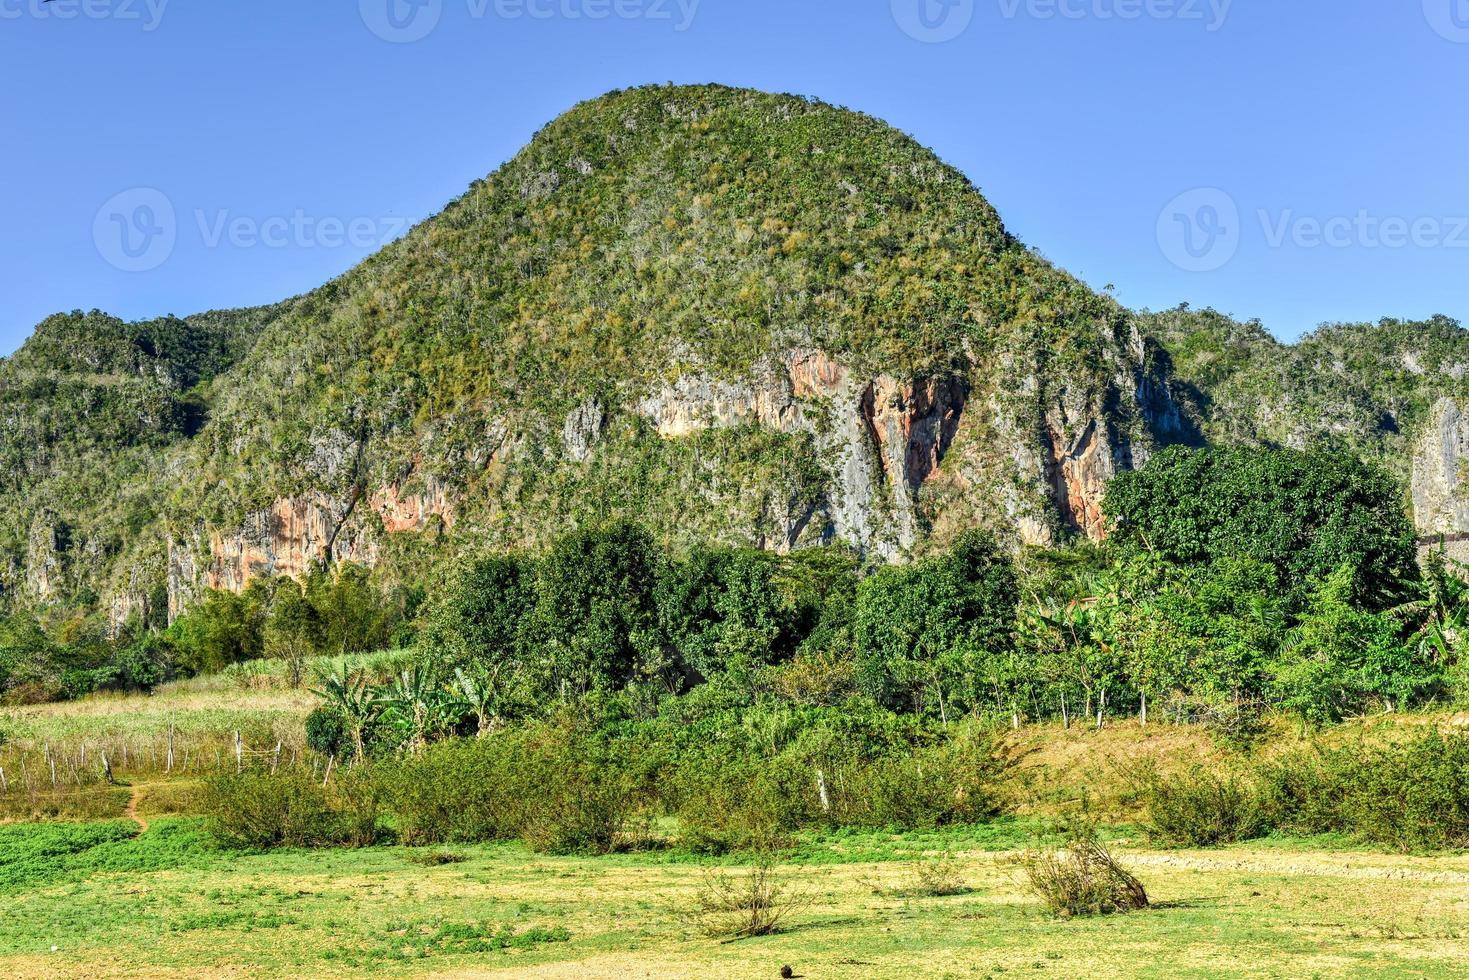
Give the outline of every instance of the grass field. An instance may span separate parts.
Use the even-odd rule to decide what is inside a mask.
[[[806,977],[996,977],[1009,975],[1183,977],[1469,976],[1469,856],[1389,857],[1321,842],[1285,841],[1205,852],[1159,852],[1119,845],[1157,903],[1153,909],[1125,916],[1062,921],[1046,914],[998,854],[1025,842],[1029,824],[1008,822],[980,830],[900,837],[866,834],[807,841],[779,873],[807,903],[779,935],[727,943],[705,937],[686,917],[707,867],[670,854],[628,855],[590,859],[544,857],[510,846],[454,848],[455,863],[420,864],[406,848],[234,854],[215,850],[194,820],[157,820],[141,837],[132,823],[24,825],[0,828],[0,975],[9,977],[402,975],[407,976],[776,977],[784,964]],[[939,849],[953,849],[967,892],[944,898],[901,898],[917,857]]]
[[[1227,751],[1199,729],[1120,722],[1105,729],[1039,727],[1006,733],[1007,750],[1015,763],[1009,819],[926,834],[849,833],[801,839],[776,870],[799,906],[778,935],[727,943],[705,936],[690,914],[709,874],[742,874],[738,857],[714,863],[672,850],[587,859],[548,857],[511,845],[450,848],[447,857],[398,847],[245,853],[220,850],[188,811],[191,787],[242,730],[252,747],[278,740],[296,748],[312,697],[265,677],[204,679],[168,686],[152,696],[115,697],[0,711],[0,760],[12,773],[0,825],[0,977],[396,976],[777,977],[785,964],[804,977],[1024,976],[1151,977],[1469,977],[1469,854],[1392,855],[1341,839],[1273,839],[1206,851],[1164,851],[1148,845],[1121,772],[1141,758],[1181,765],[1224,758]],[[1118,852],[1147,887],[1155,907],[1126,916],[1061,921],[1046,912],[1005,856],[1038,844],[1052,814],[1085,795],[1107,821]],[[33,791],[65,801],[48,814],[82,819],[38,823],[13,774],[24,759],[35,782],[45,751],[70,760],[128,746],[131,769],[118,766],[119,787],[88,777]],[[1359,721],[1334,731],[1332,739],[1377,738],[1420,724],[1455,725],[1460,719],[1392,717]],[[948,897],[922,897],[917,868],[949,852],[964,887]],[[174,772],[164,771],[157,760],[171,728],[178,760]],[[1294,736],[1284,728],[1270,738],[1288,745]]]

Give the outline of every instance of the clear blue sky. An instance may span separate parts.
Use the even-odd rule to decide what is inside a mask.
[[[1469,321],[1469,0],[419,0],[0,0],[0,128],[7,152],[0,156],[0,352],[13,351],[48,312],[97,307],[127,318],[269,302],[306,290],[348,268],[405,222],[428,216],[511,155],[543,124],[577,101],[636,83],[714,81],[811,95],[887,118],[970,175],[1020,237],[1098,288],[1110,283],[1129,306],[1161,308],[1183,301],[1261,320],[1286,340],[1322,322],[1447,314]],[[162,228],[157,196],[136,188],[156,189],[175,214],[172,236],[138,237]]]

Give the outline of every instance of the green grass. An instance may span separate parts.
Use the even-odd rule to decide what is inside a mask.
[[[495,969],[540,975],[773,976],[784,963],[811,977],[1004,976],[1014,974],[1163,977],[1463,976],[1462,937],[1469,926],[1469,857],[1425,858],[1317,851],[1315,842],[1285,841],[1205,852],[1123,851],[1158,905],[1149,911],[1122,917],[1061,922],[1047,915],[996,853],[1032,839],[1036,827],[1015,821],[918,835],[848,834],[806,839],[780,873],[809,901],[780,935],[726,944],[700,936],[685,916],[703,874],[692,858],[659,853],[593,858],[548,858],[511,845],[455,848],[464,861],[423,864],[405,847],[249,854],[217,850],[195,820],[161,820],[141,837],[126,823],[24,825],[0,830],[0,976],[105,975],[125,963],[134,973],[273,976],[382,974],[446,976]],[[953,852],[968,888],[960,895],[929,898],[903,895],[900,885],[914,855],[942,850]]]

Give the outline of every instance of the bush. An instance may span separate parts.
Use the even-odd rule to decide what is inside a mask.
[[[306,743],[310,749],[328,757],[344,758],[347,751],[352,748],[348,735],[345,722],[340,712],[332,706],[321,705],[311,711],[305,720]]]
[[[1401,745],[1370,747],[1361,746],[1301,752],[1268,768],[1265,775],[1270,802],[1280,828],[1302,833],[1341,832],[1406,851],[1469,848],[1469,735],[1429,732]]]
[[[1053,914],[1064,917],[1124,913],[1149,907],[1149,901],[1144,887],[1138,879],[1119,865],[1090,826],[1080,828],[1071,834],[1064,850],[1049,850],[1029,853],[1018,859],[1032,890]]]
[[[634,788],[623,763],[569,722],[530,724],[471,741],[454,739],[432,746],[419,757],[400,761],[390,778],[392,805],[407,843],[482,842],[520,838],[532,849],[550,853],[606,853],[617,847],[618,835],[637,804]]]
[[[777,932],[789,917],[808,903],[806,897],[791,891],[774,872],[772,861],[767,857],[739,875],[712,871],[707,873],[695,900],[692,918],[705,934],[715,938],[736,939],[769,935]]]
[[[812,827],[929,828],[984,819],[999,811],[998,785],[1007,765],[987,735],[966,726],[947,736],[878,711],[867,715],[844,710],[798,714],[746,711],[743,721],[747,732],[768,726],[782,729],[775,752],[765,744],[713,736],[664,765],[657,787],[662,802],[679,818],[681,843],[695,852],[716,854],[778,844],[795,831]]]
[[[278,847],[369,846],[380,839],[378,793],[375,773],[365,769],[340,773],[330,787],[324,787],[306,770],[288,769],[278,773],[252,772],[215,776],[206,780],[200,795],[200,806],[212,836],[224,846],[247,849],[266,849]]]
[[[1138,788],[1149,817],[1151,835],[1169,845],[1205,847],[1251,839],[1266,834],[1270,825],[1260,792],[1251,781],[1231,773],[1216,773],[1201,765],[1182,773],[1166,777],[1148,769],[1141,774]]]
[[[207,819],[209,832],[224,846],[251,849],[318,846],[335,843],[337,819],[329,804],[326,790],[309,773],[291,770],[274,775],[251,772],[218,776],[206,780],[201,797],[201,808]]]
[[[972,891],[964,877],[962,865],[951,853],[944,853],[920,858],[911,863],[906,881],[896,885],[871,884],[874,893],[883,897],[898,898],[918,898],[949,897],[967,894]]]
[[[488,842],[510,839],[516,830],[512,810],[515,805],[503,775],[501,763],[507,761],[498,736],[475,741],[451,740],[431,746],[422,755],[397,762],[388,772],[388,792],[402,841],[414,845],[454,842]]]

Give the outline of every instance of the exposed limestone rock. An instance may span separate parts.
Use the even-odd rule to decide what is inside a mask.
[[[1469,531],[1469,489],[1464,480],[1466,466],[1469,462],[1469,415],[1455,399],[1445,398],[1435,404],[1413,457],[1411,487],[1415,522],[1421,535],[1457,534]]]
[[[32,525],[28,541],[25,584],[28,594],[33,598],[43,600],[50,598],[59,586],[59,578],[62,571],[62,530],[55,515],[49,512],[41,512]]]
[[[838,537],[885,558],[913,546],[919,534],[917,495],[926,480],[937,470],[959,424],[968,384],[958,375],[903,382],[884,375],[859,381],[849,369],[821,351],[796,350],[773,363],[765,363],[753,379],[731,382],[689,373],[639,403],[638,410],[665,439],[683,438],[707,428],[755,424],[785,432],[811,433],[823,458],[828,461],[830,481],[823,506]],[[788,527],[787,546],[794,546],[794,539],[815,515],[805,513]]]
[[[398,485],[384,486],[362,499],[339,500],[320,491],[278,500],[270,508],[254,513],[236,531],[198,531],[188,540],[170,546],[168,578],[170,620],[185,610],[201,588],[241,592],[256,578],[271,576],[303,578],[326,563],[347,562],[374,566],[381,556],[381,533],[423,532],[436,521],[452,527],[455,513],[446,485],[428,478],[421,493],[407,493]]]
[[[150,584],[157,581],[159,567],[156,558],[148,561],[133,563],[127,570],[126,580],[121,589],[112,594],[107,603],[108,619],[108,636],[116,638],[124,625],[134,618],[143,623],[151,623],[155,612]]]
[[[594,444],[600,435],[605,421],[604,411],[599,401],[589,397],[568,415],[563,426],[562,441],[568,455],[577,462],[584,462],[590,458]]]

